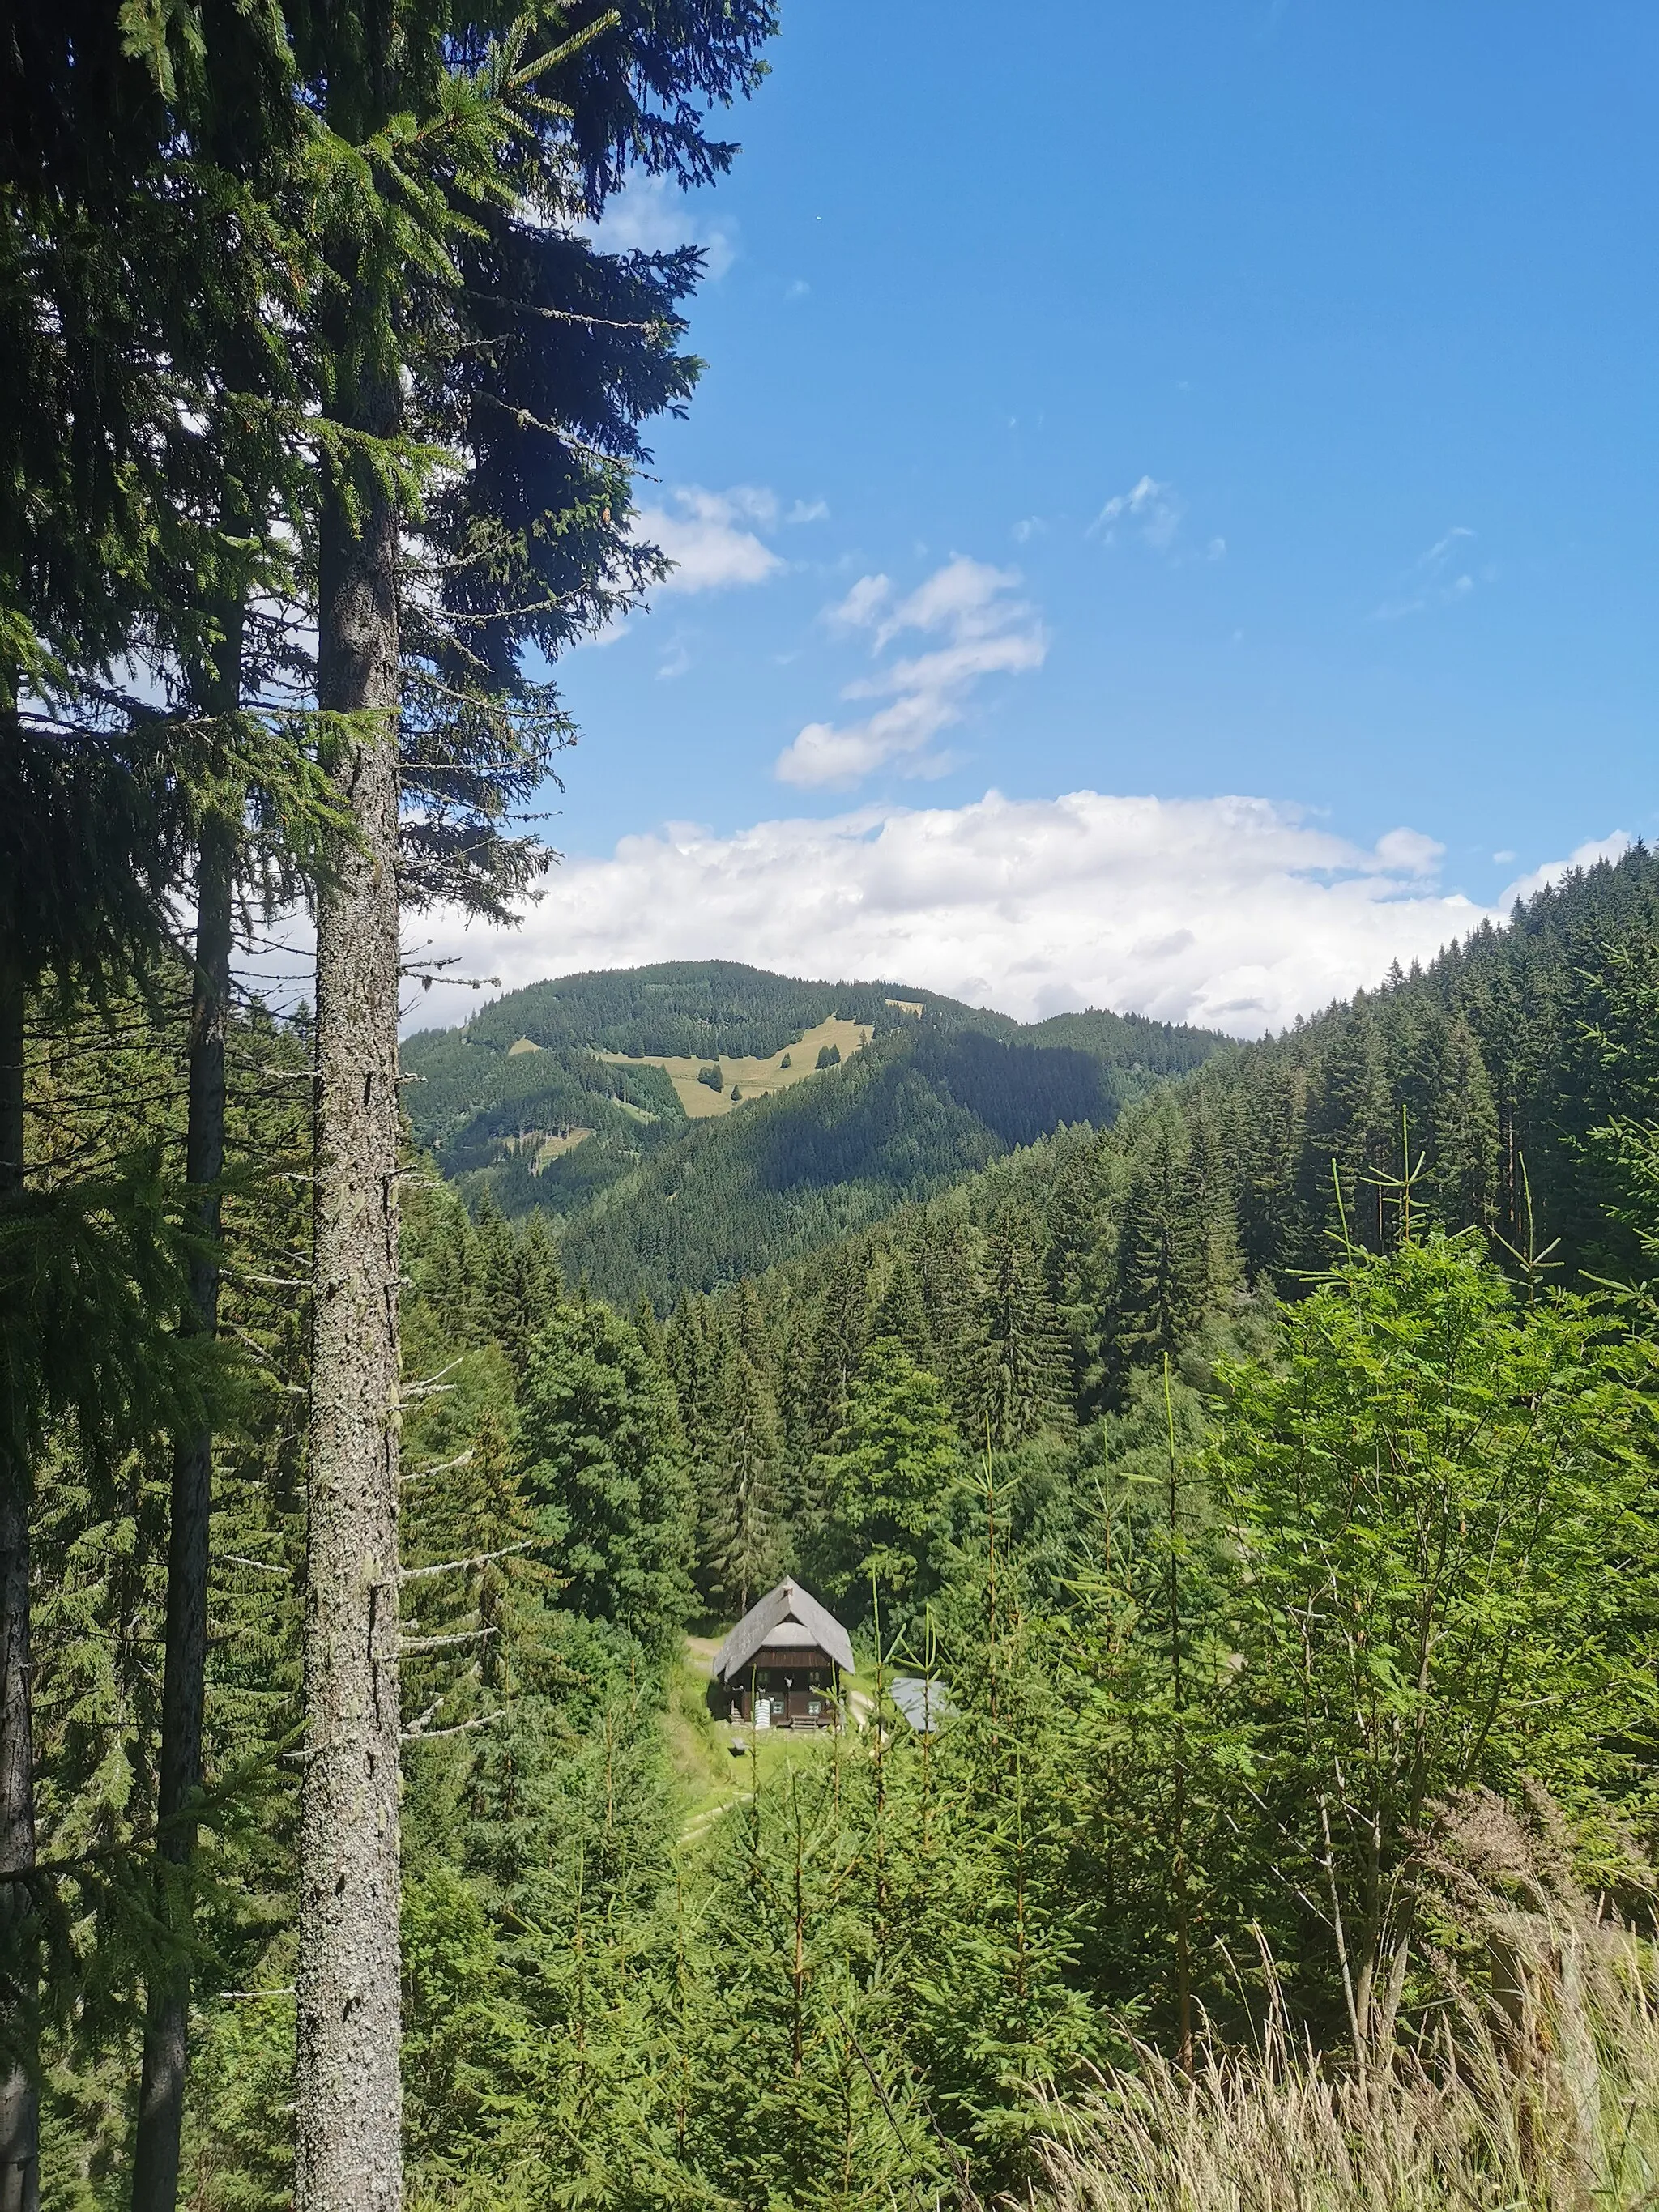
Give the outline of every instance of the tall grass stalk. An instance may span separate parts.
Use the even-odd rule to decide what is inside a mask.
[[[1080,2098],[1053,2106],[1041,2154],[1048,2212],[1632,2212],[1659,2204],[1659,1955],[1650,1940],[1597,1912],[1500,1807],[1483,1795],[1463,1807],[1464,1841],[1486,1846],[1483,1872],[1504,1877],[1474,1898],[1467,1850],[1444,1901],[1458,1907],[1458,1926],[1437,1967],[1442,2000],[1425,2013],[1415,2042],[1400,2042],[1387,2064],[1362,2068],[1318,2055],[1298,2038],[1278,1993],[1255,2050],[1232,2052],[1201,2038],[1191,2070],[1151,2048]]]

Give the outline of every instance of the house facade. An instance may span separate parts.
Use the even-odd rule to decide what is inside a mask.
[[[757,1601],[729,1633],[714,1657],[714,1674],[728,1696],[730,1717],[762,1728],[826,1728],[836,1725],[840,1716],[842,1676],[854,1672],[854,1657],[848,1631],[817,1599],[792,1579],[787,1579]]]

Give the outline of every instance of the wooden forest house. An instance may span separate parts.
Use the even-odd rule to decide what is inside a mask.
[[[841,1674],[854,1672],[854,1662],[848,1632],[822,1604],[793,1579],[787,1579],[758,1601],[728,1634],[714,1657],[714,1675],[729,1694],[731,1717],[760,1727],[826,1728],[837,1723]]]

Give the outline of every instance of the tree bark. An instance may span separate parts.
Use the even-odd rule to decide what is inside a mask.
[[[237,825],[216,816],[203,829],[198,855],[196,948],[190,1030],[185,1171],[198,1248],[192,1257],[182,1331],[210,1338],[217,1333],[220,1287],[221,1182],[225,1158],[225,1043],[230,986]],[[157,1810],[161,1824],[158,1905],[164,1922],[174,1909],[167,1869],[189,1866],[198,1843],[195,1821],[183,1817],[202,1780],[213,1449],[212,1430],[175,1437],[171,1490],[163,1703]],[[175,2212],[186,2075],[191,1975],[187,1956],[180,1956],[151,1984],[143,2055],[131,2199],[133,2212]],[[240,610],[227,628],[207,710],[233,713],[240,703]],[[177,1936],[188,1939],[191,1917],[186,1893]]]
[[[31,1565],[28,1473],[14,1458],[9,1439],[0,1439],[0,1876],[27,1875],[35,1865],[31,1640]],[[33,2050],[38,2001],[27,1926],[33,1905],[26,1881],[0,1879],[0,1942],[16,1958],[16,1979],[9,1997],[19,2051],[10,2063],[0,2067],[0,2212],[39,2212],[39,2113]],[[21,1194],[25,1161],[24,1064],[26,994],[21,976],[0,949],[0,1206]]]
[[[305,1659],[306,1744],[300,1825],[296,2205],[299,2212],[398,2212],[401,2201],[399,2041],[398,1100],[398,514],[379,484],[362,483],[357,530],[336,498],[325,508],[319,546],[319,698],[324,710],[361,718],[337,731],[331,757],[357,836],[337,850],[318,907],[313,1322]],[[383,438],[398,428],[398,386],[387,377],[360,387],[353,427]]]

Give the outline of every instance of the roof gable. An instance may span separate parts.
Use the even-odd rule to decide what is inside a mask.
[[[765,1644],[770,1632],[791,1621],[809,1631],[817,1643],[844,1671],[854,1671],[854,1662],[848,1631],[811,1594],[788,1577],[757,1601],[728,1634],[714,1656],[714,1674],[724,1681],[738,1673]]]

